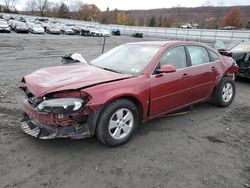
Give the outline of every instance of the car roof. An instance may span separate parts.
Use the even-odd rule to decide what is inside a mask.
[[[126,44],[139,45],[152,45],[152,46],[154,45],[159,46],[174,45],[194,45],[207,46],[205,47],[209,46],[203,43],[190,41],[144,41],[142,42],[138,42],[128,43]]]

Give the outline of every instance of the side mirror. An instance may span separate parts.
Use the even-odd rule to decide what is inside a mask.
[[[163,65],[159,70],[158,68],[157,73],[169,73],[176,72],[176,68],[174,66],[170,65]]]

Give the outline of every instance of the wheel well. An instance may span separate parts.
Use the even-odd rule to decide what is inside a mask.
[[[139,115],[139,119],[141,123],[143,116],[143,108],[141,103],[137,98],[130,96],[121,96],[123,97],[119,97],[111,101],[110,102],[114,101],[114,100],[125,99],[129,100],[135,104],[136,106],[137,108],[138,106]]]
[[[112,103],[110,102],[115,101],[121,99],[126,99],[134,103],[138,109],[139,113],[139,123],[141,123],[143,118],[143,108],[141,103],[137,98],[130,96],[123,96],[116,98],[112,100],[107,103],[103,104],[100,108],[96,113],[90,114],[92,115],[90,119],[89,117],[90,122],[87,123],[91,124],[93,134],[94,134],[96,130],[96,126],[99,120],[100,116],[100,115],[104,109],[106,105],[107,104]]]

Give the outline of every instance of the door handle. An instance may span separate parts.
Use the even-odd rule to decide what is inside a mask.
[[[217,68],[213,66],[211,69],[212,71],[216,71],[217,69]]]
[[[186,78],[190,77],[190,75],[186,73],[184,73],[182,77],[182,78]]]

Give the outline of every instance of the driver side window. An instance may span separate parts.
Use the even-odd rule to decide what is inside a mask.
[[[166,65],[168,64],[173,66],[177,69],[185,68],[186,66],[186,55],[184,46],[179,46],[171,49],[165,53],[160,61],[160,66]]]

